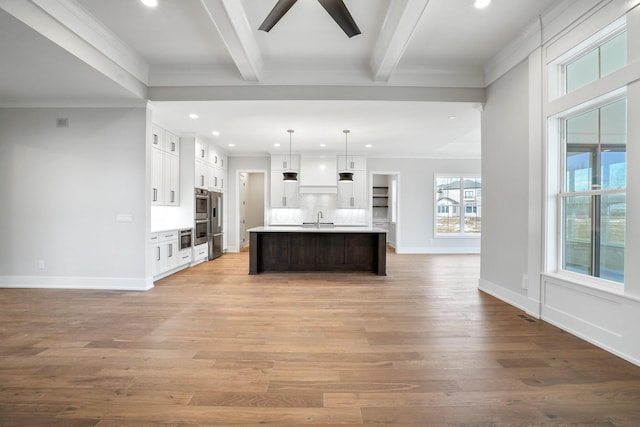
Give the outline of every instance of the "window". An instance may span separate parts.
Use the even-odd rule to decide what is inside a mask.
[[[466,176],[436,175],[435,180],[435,230],[437,235],[474,235],[479,236],[481,231],[481,178],[477,176]]]
[[[626,214],[626,99],[621,99],[564,119],[563,133],[565,144],[563,190],[560,195],[562,202],[562,269],[618,282],[624,282],[624,253]]]
[[[571,60],[563,65],[565,78],[565,93],[569,93],[575,90],[599,79],[625,66],[627,61],[627,35],[626,30],[611,36],[599,45]]]

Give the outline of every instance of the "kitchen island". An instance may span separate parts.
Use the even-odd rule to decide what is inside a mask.
[[[359,226],[265,226],[250,229],[250,259],[249,274],[254,275],[264,272],[307,271],[369,271],[379,275],[386,275],[386,231],[379,228]]]

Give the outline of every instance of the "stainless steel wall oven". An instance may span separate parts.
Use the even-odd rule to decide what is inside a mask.
[[[194,236],[194,246],[200,245],[208,242],[209,228],[209,223],[208,219],[195,219]]]
[[[204,220],[208,219],[209,213],[209,193],[207,190],[196,188],[195,191],[195,220]]]

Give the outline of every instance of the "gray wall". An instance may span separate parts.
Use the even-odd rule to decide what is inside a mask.
[[[113,287],[118,288],[143,287],[146,276],[146,223],[149,209],[145,205],[146,155],[145,148],[146,108],[130,108],[16,109],[0,108],[0,236],[0,285],[71,287]],[[116,214],[131,214],[134,222],[124,223],[115,221]],[[69,128],[56,128],[57,118],[68,118]],[[45,261],[45,269],[39,269],[39,260]]]
[[[480,248],[480,242],[478,238],[435,238],[434,227],[434,174],[444,174],[448,173],[459,174],[480,174],[480,159],[418,159],[368,158],[367,163],[367,169],[374,173],[398,173],[398,224],[396,242],[396,248],[399,253],[424,253],[455,252],[478,253]]]
[[[247,201],[246,214],[247,228],[250,228],[264,225],[264,205],[265,199],[268,195],[264,192],[265,184],[266,174],[258,173],[249,173],[247,176]]]
[[[482,116],[483,217],[481,279],[526,296],[526,290],[522,289],[522,275],[527,271],[528,235],[528,189],[529,99],[528,62],[525,61],[506,74],[488,88],[486,104]]]

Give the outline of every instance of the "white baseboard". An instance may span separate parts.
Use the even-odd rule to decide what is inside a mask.
[[[520,294],[486,280],[482,279],[479,279],[478,289],[495,297],[507,303],[520,309],[537,318],[540,316],[540,305],[539,303],[528,298],[528,296]]]
[[[75,289],[98,290],[116,290],[145,291],[154,288],[152,277],[142,278],[122,278],[100,277],[61,277],[39,276],[0,276],[0,288],[32,288],[55,289]]]
[[[396,253],[401,254],[481,254],[479,249],[459,247],[460,248],[440,247],[442,248],[434,247],[396,247]]]

